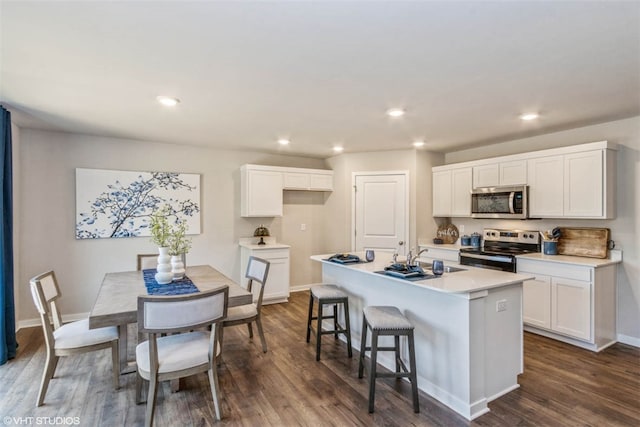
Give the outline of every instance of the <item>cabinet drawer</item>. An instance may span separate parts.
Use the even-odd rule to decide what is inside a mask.
[[[517,272],[536,274],[541,274],[550,276],[559,277],[575,280],[590,282],[592,281],[592,272],[593,268],[561,263],[540,261],[536,260],[518,259],[517,262]]]
[[[268,260],[283,258],[289,258],[289,249],[283,248],[285,249],[255,249],[252,251],[252,255],[263,259]]]

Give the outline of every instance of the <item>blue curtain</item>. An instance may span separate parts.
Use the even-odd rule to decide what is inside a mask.
[[[11,121],[10,112],[0,105],[0,167],[2,187],[0,197],[0,214],[2,225],[0,232],[0,365],[15,357],[17,345],[15,330],[15,325],[13,251],[13,234],[12,227],[13,223],[12,206],[12,155],[11,132]]]

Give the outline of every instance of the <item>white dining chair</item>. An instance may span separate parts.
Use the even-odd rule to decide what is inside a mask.
[[[247,287],[247,291],[254,292],[253,284],[255,281],[259,285],[257,302],[229,308],[227,317],[223,322],[220,337],[220,344],[222,347],[224,332],[224,328],[227,327],[245,324],[247,325],[250,339],[253,335],[252,323],[255,322],[260,336],[263,352],[267,353],[267,346],[261,321],[261,309],[265,285],[267,280],[270,266],[270,262],[260,258],[251,256],[249,260],[245,277],[249,279]]]
[[[40,316],[43,329],[47,352],[45,368],[42,378],[37,400],[37,407],[42,405],[50,381],[53,377],[56,369],[59,357],[83,353],[108,348],[112,348],[112,361],[113,383],[115,389],[119,389],[119,360],[118,355],[119,347],[118,332],[116,327],[106,327],[95,329],[89,329],[88,319],[81,320],[65,324],[62,323],[61,315],[57,306],[57,300],[62,297],[54,271],[49,271],[30,279],[30,287],[34,303]],[[50,316],[53,321],[53,327],[50,322]]]
[[[149,382],[145,420],[145,426],[152,426],[155,409],[158,384],[162,381],[173,380],[207,371],[217,420],[222,417],[219,401],[218,383],[216,357],[220,352],[217,337],[221,328],[221,321],[227,316],[228,298],[228,286],[217,290],[174,296],[138,296],[138,326],[139,332],[148,334],[148,340],[138,344],[136,348],[136,359],[138,370],[136,385],[136,403],[143,403],[142,388],[142,379]]]

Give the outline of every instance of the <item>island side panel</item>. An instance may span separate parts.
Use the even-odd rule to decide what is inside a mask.
[[[481,346],[484,335],[484,307],[483,298],[471,300],[468,294],[456,294],[439,292],[402,282],[391,280],[387,277],[370,274],[344,266],[323,263],[323,283],[335,283],[348,293],[353,346],[358,350],[362,329],[362,311],[365,306],[376,305],[389,305],[398,307],[415,327],[417,371],[419,388],[453,409],[468,419],[472,419],[488,411],[484,383],[484,355]],[[379,363],[390,369],[395,368],[391,352],[379,354]],[[404,359],[406,356],[406,341],[402,341]],[[392,339],[380,344],[391,345]]]

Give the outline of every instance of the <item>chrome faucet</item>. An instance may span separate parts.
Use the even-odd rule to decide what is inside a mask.
[[[412,252],[410,250],[407,256],[407,265],[410,266],[415,266],[419,265],[417,260],[422,253],[428,251],[428,248],[425,248],[421,250],[414,256],[412,256]]]

